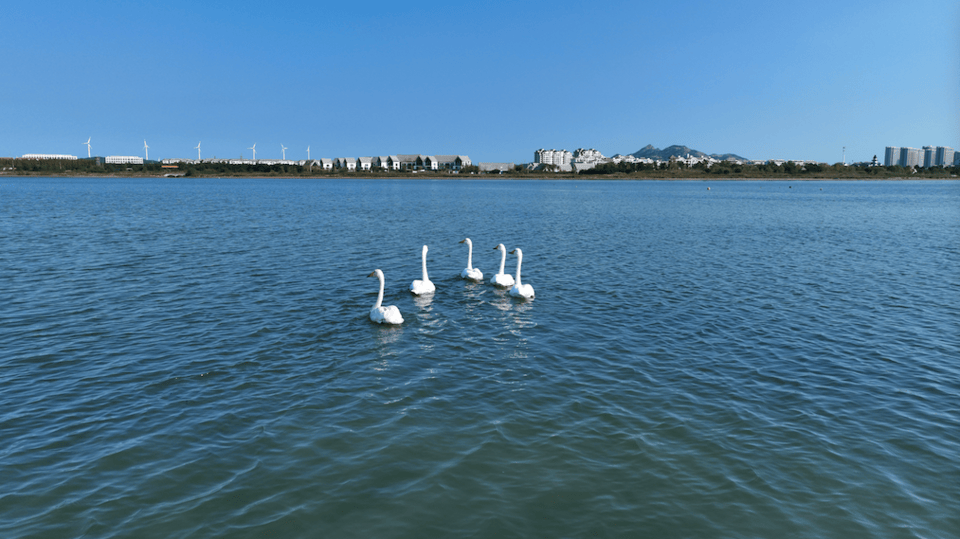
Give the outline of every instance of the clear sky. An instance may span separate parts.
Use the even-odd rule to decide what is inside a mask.
[[[631,153],[650,143],[659,148],[678,143],[709,153],[735,153],[751,159],[787,158],[839,162],[845,145],[849,162],[883,157],[884,146],[960,146],[960,3],[955,0],[776,2],[772,1],[576,2],[567,0],[495,2],[406,1],[148,2],[35,0],[7,3],[0,18],[0,157],[36,153],[64,153],[85,156],[88,136],[95,155],[143,155],[143,139],[150,145],[150,158],[194,157],[200,140],[204,157],[251,157],[250,146],[257,142],[257,158],[279,158],[284,143],[289,159],[313,158],[411,153],[469,155],[473,161],[530,162],[537,148],[595,148],[607,155]]]

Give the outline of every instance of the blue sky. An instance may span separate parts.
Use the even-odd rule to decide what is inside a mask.
[[[708,153],[736,153],[752,159],[785,158],[838,162],[846,145],[848,161],[868,160],[888,146],[945,145],[960,149],[960,4],[954,0],[809,2],[804,3],[675,1],[671,2],[474,1],[463,5],[441,1],[263,2],[52,2],[42,0],[5,6],[0,35],[0,157],[42,152],[87,155],[81,143],[91,136],[94,155],[143,155],[143,139],[150,144],[150,158],[191,157],[199,140],[205,157],[251,157],[250,146],[257,142],[257,158],[279,158],[282,143],[290,159],[312,158],[406,153],[467,154],[475,161],[530,162],[535,149],[593,147],[608,155],[633,152],[646,145],[683,144]]]

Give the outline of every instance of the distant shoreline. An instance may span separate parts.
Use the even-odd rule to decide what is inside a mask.
[[[462,175],[440,174],[382,175],[370,174],[329,174],[281,175],[236,174],[230,175],[198,174],[190,176],[181,175],[171,176],[143,173],[78,174],[70,173],[31,173],[26,174],[2,171],[0,178],[23,178],[40,177],[63,178],[113,178],[200,179],[305,179],[366,180],[386,179],[393,180],[421,180],[426,179],[448,181],[473,180],[509,180],[526,181],[549,180],[572,181],[681,181],[714,182],[747,181],[840,181],[862,182],[883,181],[960,181],[958,175],[916,175],[909,177],[873,177],[860,175],[847,177],[829,176],[814,176],[738,177],[729,175],[703,176],[594,175],[586,174],[577,175],[501,174]]]

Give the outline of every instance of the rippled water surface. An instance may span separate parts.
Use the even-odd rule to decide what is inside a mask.
[[[6,177],[0,188],[0,537],[958,537],[960,521],[960,182],[650,182],[61,179]],[[488,284],[500,261],[494,245],[523,248],[523,281],[536,287],[536,300],[520,302]],[[406,321],[401,327],[379,327],[366,318],[377,294],[376,267],[386,274],[385,304],[397,304]],[[426,243],[434,296],[416,299],[407,289],[420,275],[420,250]],[[488,282],[473,285],[457,277],[466,264],[465,236],[474,240],[473,260]]]

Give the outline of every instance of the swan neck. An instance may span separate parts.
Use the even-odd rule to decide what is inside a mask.
[[[468,248],[468,260],[467,269],[472,269],[472,242],[467,242]]]
[[[375,304],[373,308],[376,309],[381,307],[382,302],[384,294],[384,278],[382,274],[377,275],[379,282],[379,291],[377,299]]]
[[[506,249],[502,250],[501,251],[502,256],[501,261],[499,274],[503,275],[504,274],[506,255]]]
[[[427,255],[427,251],[423,251],[422,258],[422,279],[424,282],[429,281],[427,269],[427,264],[426,259]]]
[[[521,272],[522,254],[518,252],[517,256],[518,256],[517,268],[516,283],[515,283],[518,288],[521,284]]]

